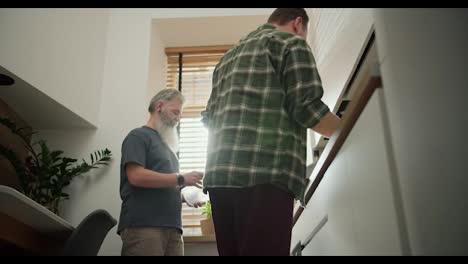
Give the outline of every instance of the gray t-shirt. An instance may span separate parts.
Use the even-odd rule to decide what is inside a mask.
[[[130,132],[124,140],[122,145],[120,192],[122,202],[121,211],[117,233],[127,227],[170,227],[179,229],[182,233],[181,222],[181,195],[179,187],[156,188],[143,188],[134,186],[129,183],[126,173],[125,167],[127,163],[135,163],[140,165],[147,169],[163,173],[175,173],[179,172],[179,164],[176,156],[162,140],[158,132],[151,128],[144,126],[135,129]]]

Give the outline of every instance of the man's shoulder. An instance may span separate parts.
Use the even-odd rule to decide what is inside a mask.
[[[281,43],[285,45],[288,45],[292,43],[304,43],[305,41],[304,39],[297,35],[293,34],[289,32],[284,31],[274,28],[276,29],[265,30],[264,35],[271,39],[273,41]]]
[[[299,36],[286,32],[279,31],[279,33],[274,36],[273,40],[279,42],[284,46],[288,48],[295,47],[304,47],[304,48],[308,47],[308,44],[306,40]]]
[[[129,131],[128,135],[136,136],[140,136],[148,134],[146,130],[146,128],[142,127],[139,127],[135,128]]]
[[[245,44],[246,45],[250,44],[256,49],[259,47],[256,47],[257,42],[265,43],[262,39],[268,39],[267,43],[269,44],[264,47],[268,49],[278,50],[276,49],[283,50],[287,48],[297,47],[297,46],[306,48],[308,45],[306,40],[299,36],[291,33],[274,28],[268,27],[267,29],[261,30],[255,34],[253,34],[240,43],[239,45]]]
[[[137,139],[141,140],[145,142],[149,140],[152,136],[150,132],[153,132],[148,130],[150,129],[148,128],[143,127],[139,127],[131,130],[127,135],[125,139],[125,140],[132,139]]]

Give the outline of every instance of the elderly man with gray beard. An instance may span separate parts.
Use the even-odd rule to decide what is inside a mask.
[[[177,156],[178,143],[177,130],[176,126],[180,119],[184,98],[179,91],[172,89],[164,89],[152,98],[148,109],[150,117],[146,125],[132,130],[126,137],[122,145],[120,192],[122,203],[119,224],[117,232],[122,238],[123,244],[121,253],[125,256],[134,255],[156,255],[163,256],[174,255],[179,256],[183,255],[183,246],[181,220],[181,204],[183,200],[180,189],[185,186],[200,186],[203,176],[202,172],[192,172],[184,174],[179,174],[179,164]],[[194,205],[201,206],[201,202]]]

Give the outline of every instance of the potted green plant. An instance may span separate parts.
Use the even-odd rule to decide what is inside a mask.
[[[203,209],[202,214],[206,216],[206,219],[201,220],[200,223],[203,236],[204,235],[214,235],[215,233],[214,225],[212,217],[211,205],[210,201],[207,201],[204,206]]]
[[[81,163],[77,164],[78,160],[63,156],[64,152],[59,150],[51,151],[44,140],[31,143],[30,138],[35,132],[27,134],[25,128],[18,128],[15,123],[5,118],[0,118],[0,124],[5,126],[15,135],[19,137],[29,153],[25,161],[21,160],[15,152],[8,148],[0,144],[0,157],[6,158],[13,167],[19,179],[21,190],[28,197],[47,208],[56,214],[58,214],[59,203],[64,200],[69,199],[69,195],[63,191],[71,182],[77,176],[82,175],[92,170],[106,165],[110,162],[112,154],[109,149],[98,150],[90,154],[90,164],[83,159]]]

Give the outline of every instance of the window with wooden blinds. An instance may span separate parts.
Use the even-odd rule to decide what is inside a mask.
[[[201,113],[206,107],[212,88],[212,77],[214,69],[224,54],[231,46],[213,46],[181,48],[166,48],[167,62],[167,78],[166,87],[180,90],[186,99],[180,123],[179,132],[179,154],[180,172],[184,173],[192,171],[204,171],[206,160],[206,152],[208,140],[208,132],[201,122]],[[184,236],[198,236],[202,235],[200,221],[206,217],[201,214],[202,208],[190,208],[184,203],[182,213],[182,223],[184,231]]]
[[[177,89],[181,91],[186,100],[180,123],[180,139],[179,160],[181,173],[192,171],[204,171],[206,160],[206,151],[208,139],[208,132],[201,122],[201,113],[206,107],[212,88],[212,77],[214,69],[224,54],[231,46],[227,45],[224,46],[211,46],[199,47],[177,48],[166,48],[167,62],[167,88]]]

